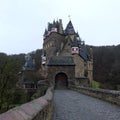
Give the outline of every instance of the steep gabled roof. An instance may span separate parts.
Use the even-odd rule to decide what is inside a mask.
[[[65,30],[65,34],[75,34],[75,31],[73,25],[71,21],[69,21],[69,24],[68,22],[67,26]]]
[[[55,56],[51,57],[48,63],[48,66],[60,66],[58,65],[63,66],[74,66],[75,64],[72,56]]]
[[[80,48],[80,55],[85,61],[89,61],[91,58],[89,53],[85,45],[81,45]]]

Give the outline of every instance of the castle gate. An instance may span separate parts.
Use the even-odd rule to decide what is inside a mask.
[[[57,75],[56,73],[55,80],[55,89],[66,89],[68,86],[68,78],[66,74],[64,73],[58,73]]]
[[[72,84],[76,84],[74,83],[75,73],[75,64],[72,56],[52,56],[49,61],[47,65],[47,69],[48,73],[47,79],[48,77],[50,81],[54,86],[55,84],[55,88],[58,89],[66,88]]]

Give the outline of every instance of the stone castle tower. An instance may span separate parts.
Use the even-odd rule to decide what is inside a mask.
[[[61,19],[58,21],[53,21],[53,23],[48,23],[48,27],[49,28],[45,29],[43,46],[42,63],[42,70],[46,70],[48,74],[46,77],[46,79],[50,79],[52,84],[53,83],[56,86],[67,86],[74,85],[91,86],[93,78],[93,61],[92,48],[90,48],[87,46],[86,46],[84,41],[82,41],[79,35],[75,30],[71,21],[71,19],[67,25],[65,30],[64,30],[62,25],[62,21]]]

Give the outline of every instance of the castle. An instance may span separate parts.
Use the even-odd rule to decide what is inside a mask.
[[[61,19],[58,21],[53,21],[53,23],[48,23],[48,26],[44,33],[43,37],[43,44],[42,63],[42,71],[46,71],[47,73],[46,78],[44,79],[48,79],[51,81],[49,82],[53,84],[57,87],[64,86],[76,85],[87,86],[91,86],[93,78],[93,57],[92,48],[86,46],[84,41],[82,41],[78,33],[77,31],[76,33],[72,23],[71,20],[70,20],[65,29],[65,31],[63,28],[62,21]]]

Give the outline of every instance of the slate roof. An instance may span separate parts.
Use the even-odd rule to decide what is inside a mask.
[[[48,66],[60,66],[58,65],[63,66],[74,66],[75,64],[72,56],[55,56],[51,57],[48,63]]]
[[[91,59],[90,56],[90,55],[85,45],[81,45],[80,48],[80,55],[85,61],[89,61]]]
[[[75,31],[73,25],[71,21],[69,21],[69,24],[68,22],[67,26],[65,30],[65,34],[75,34]]]
[[[79,47],[78,41],[76,37],[74,37],[74,39],[72,43],[72,47]]]
[[[81,39],[78,33],[78,31],[76,34],[76,38],[78,42],[79,46],[81,43]]]

